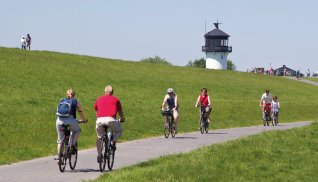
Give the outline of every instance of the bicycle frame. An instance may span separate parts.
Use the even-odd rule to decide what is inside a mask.
[[[172,138],[173,137],[175,137],[175,126],[173,114],[173,111],[167,110],[162,112],[162,115],[165,116],[164,131],[165,137],[168,138],[171,133]],[[165,127],[168,125],[168,128]]]
[[[200,124],[200,130],[203,135],[204,131],[207,133],[208,133],[208,124],[209,126],[208,119],[208,113],[206,111],[206,107],[202,107],[201,105]]]
[[[114,162],[114,159],[115,151],[111,149],[111,142],[113,139],[113,131],[108,126],[104,125],[103,128],[105,129],[105,133],[101,140],[102,144],[101,145],[100,154],[101,152],[102,157],[99,163],[100,170],[102,173],[105,169],[106,164],[107,162],[108,169],[111,170],[112,170]]]

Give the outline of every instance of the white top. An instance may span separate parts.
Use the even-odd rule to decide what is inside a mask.
[[[266,93],[264,93],[261,98],[262,101],[266,103],[265,104],[271,103],[272,101],[272,95],[269,93],[267,96]]]
[[[21,45],[27,44],[26,43],[26,39],[25,38],[21,38]]]
[[[272,101],[272,112],[279,112],[280,104],[278,101],[274,102],[276,101]]]

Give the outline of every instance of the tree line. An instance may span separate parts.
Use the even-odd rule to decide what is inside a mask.
[[[172,63],[171,63],[164,58],[161,58],[160,56],[156,56],[152,58],[152,57],[143,58],[139,61],[145,63],[162,64],[172,65]],[[196,59],[192,61],[191,59],[186,66],[187,67],[201,68],[205,68],[206,66],[206,62],[205,58],[201,57],[203,58]],[[235,71],[236,70],[236,66],[233,62],[232,60],[228,60],[227,63],[227,70],[231,70]]]

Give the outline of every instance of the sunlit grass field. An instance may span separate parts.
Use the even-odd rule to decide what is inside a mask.
[[[318,147],[318,123],[317,122],[306,127],[283,131],[276,131],[268,132],[225,143],[208,146],[192,152],[184,154],[173,155],[156,159],[133,166],[117,170],[104,174],[96,180],[96,182],[109,181],[115,182],[116,181],[189,181],[243,181],[317,181],[318,175]]]
[[[317,96],[318,87],[303,83],[279,77],[273,77],[240,72],[212,70],[134,62],[43,51],[25,51],[9,48],[0,48],[0,125],[0,165],[38,157],[56,154],[56,130],[55,125],[57,104],[60,98],[64,97],[66,90],[70,87],[74,88],[88,118],[90,122],[81,125],[82,130],[79,142],[79,149],[94,147],[95,143],[95,113],[93,109],[93,105],[97,97],[103,94],[104,89],[107,84],[112,84],[115,90],[115,95],[121,100],[124,110],[126,121],[123,125],[124,133],[119,141],[131,140],[162,135],[162,125],[163,121],[160,111],[160,106],[167,88],[172,87],[178,96],[179,102],[180,124],[179,132],[195,131],[198,127],[198,110],[194,107],[200,88],[207,87],[213,103],[212,119],[214,128],[225,128],[256,125],[261,123],[261,111],[259,105],[259,100],[265,89],[270,89],[273,95],[277,95],[281,104],[280,122],[286,122],[317,119],[318,95]]]

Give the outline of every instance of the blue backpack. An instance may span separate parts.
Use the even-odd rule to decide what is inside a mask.
[[[72,104],[74,99],[70,99],[65,98],[61,99],[57,107],[57,110],[56,115],[62,117],[67,117],[71,116],[72,108]]]

